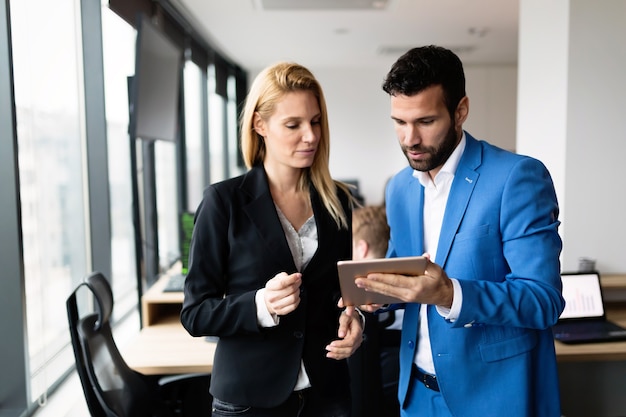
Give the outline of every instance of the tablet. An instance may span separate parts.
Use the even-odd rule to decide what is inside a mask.
[[[384,304],[389,304],[403,302],[397,298],[373,292],[368,292],[363,289],[356,286],[355,281],[356,277],[364,277],[371,273],[377,272],[382,273],[389,273],[405,275],[423,275],[427,264],[427,259],[422,256],[416,256],[414,257],[405,257],[373,259],[337,261],[337,264],[342,297],[345,305]]]

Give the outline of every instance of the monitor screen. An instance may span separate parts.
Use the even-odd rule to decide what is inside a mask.
[[[598,273],[573,273],[571,274],[561,274],[562,288],[562,295],[566,302],[565,308],[560,316],[560,319],[574,318],[600,317],[604,316],[604,308],[600,280]]]
[[[361,205],[365,205],[365,199],[363,195],[361,194],[360,189],[359,180],[357,179],[342,179],[340,181],[350,186],[350,191],[352,195]]]
[[[193,231],[194,225],[194,212],[183,212],[180,216],[180,255],[182,267],[182,274],[185,275],[187,274],[188,270],[189,248]]]
[[[166,35],[150,22],[146,16],[142,16],[138,23],[136,49],[135,74],[132,84],[131,105],[131,134],[136,138],[152,140],[166,140],[173,141],[177,139],[178,112],[180,81],[182,65],[182,51]]]

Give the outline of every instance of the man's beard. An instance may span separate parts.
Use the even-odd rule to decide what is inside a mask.
[[[402,149],[411,167],[415,170],[425,172],[430,171],[445,164],[447,160],[453,152],[458,143],[458,136],[453,124],[451,124],[443,142],[437,147],[423,147],[422,145],[418,145],[410,147],[402,146]],[[413,160],[408,155],[408,151],[418,152],[427,154],[429,156],[420,160]]]

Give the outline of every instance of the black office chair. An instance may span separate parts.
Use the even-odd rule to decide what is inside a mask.
[[[210,416],[212,398],[209,392],[210,374],[189,374],[160,378],[147,376],[133,370],[126,364],[117,347],[113,338],[109,321],[113,307],[113,297],[111,288],[105,277],[101,273],[97,272],[92,274],[71,293],[66,302],[72,344],[78,373],[91,417],[135,417]],[[77,291],[83,287],[88,288],[94,295],[95,312],[80,317],[77,301]]]

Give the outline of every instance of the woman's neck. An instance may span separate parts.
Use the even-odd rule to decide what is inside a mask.
[[[303,169],[271,166],[266,164],[264,167],[272,193],[276,192],[283,194],[296,194],[306,190],[299,190],[301,176],[303,175]]]
[[[283,170],[277,173],[277,170],[268,170],[266,166],[266,171],[268,179],[270,191],[274,202],[283,214],[297,231],[313,214],[308,187],[301,189],[299,187],[300,178],[304,171],[299,169]]]

